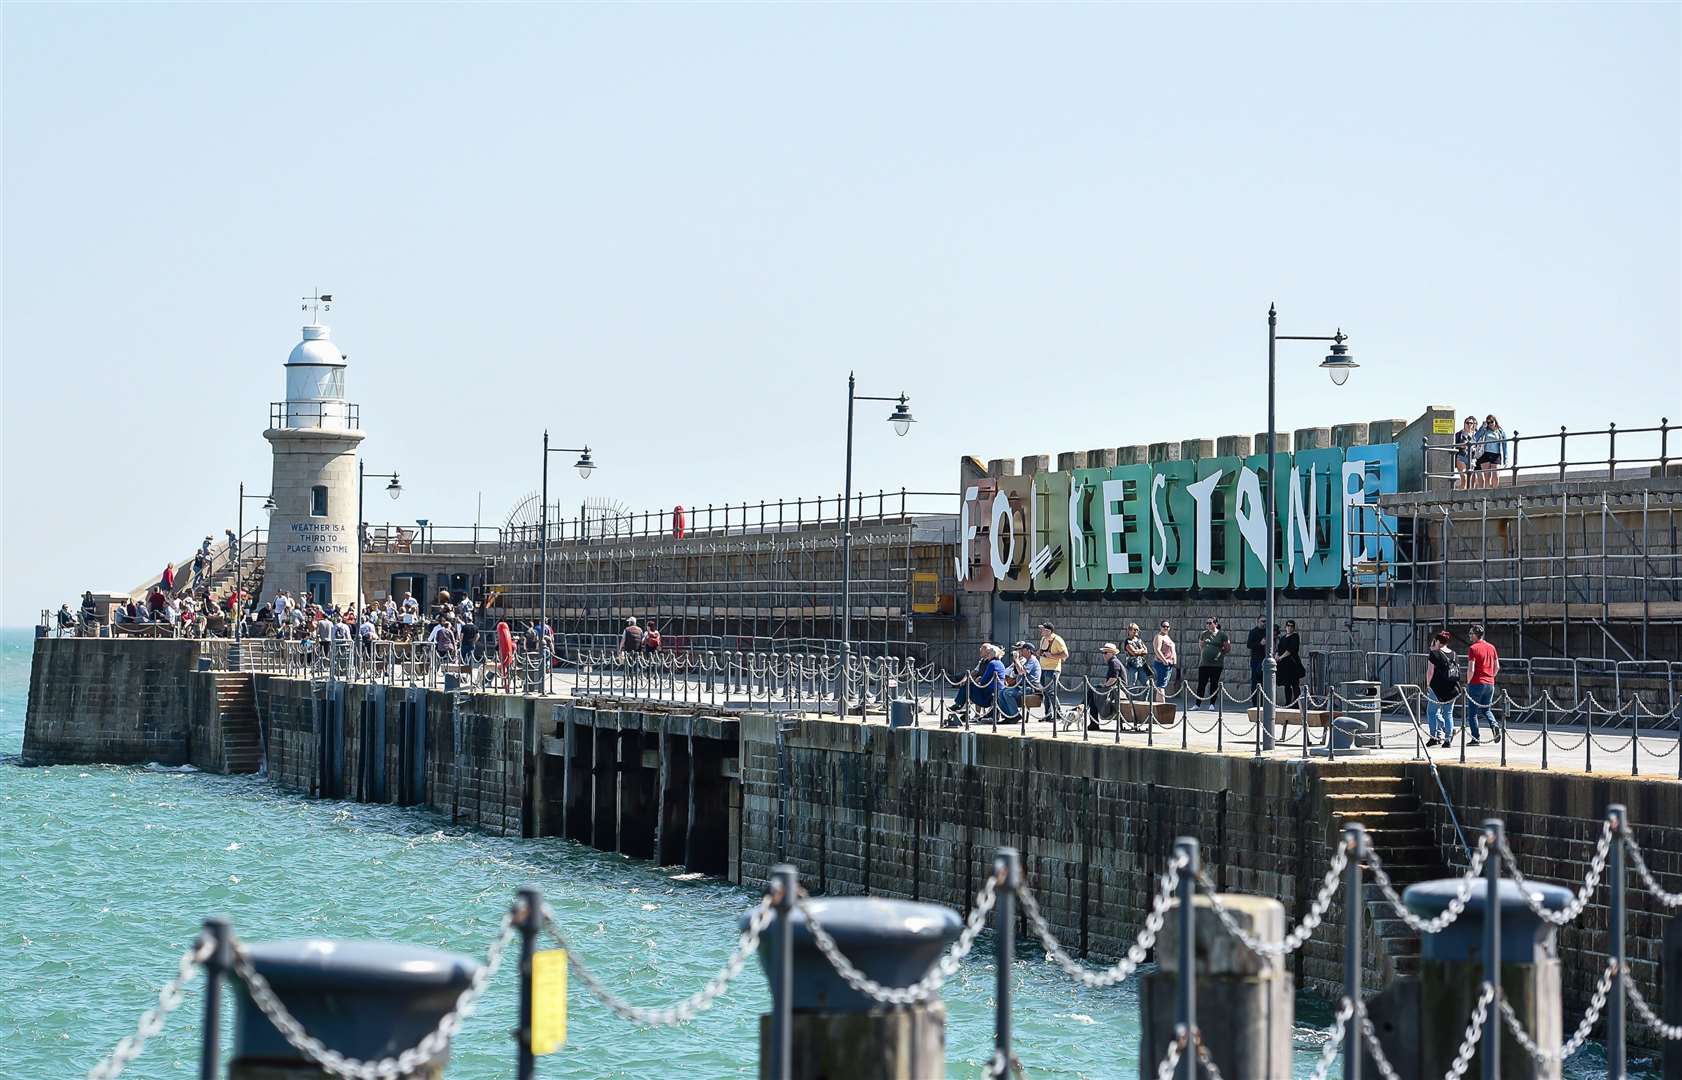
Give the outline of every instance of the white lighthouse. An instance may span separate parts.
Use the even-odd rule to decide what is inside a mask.
[[[318,321],[319,312],[330,304],[331,296],[315,296],[305,301],[314,321],[302,328],[302,338],[286,360],[286,400],[272,403],[268,429],[263,434],[273,447],[272,511],[261,596],[266,601],[283,589],[296,598],[341,605],[355,603],[357,543],[357,455],[362,436],[357,406],[346,399],[344,379],[347,360],[330,338],[330,328]]]

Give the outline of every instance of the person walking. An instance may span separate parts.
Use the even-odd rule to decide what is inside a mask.
[[[1053,624],[1049,622],[1042,622],[1038,627],[1040,632],[1039,659],[1043,687],[1044,719],[1054,722],[1062,716],[1061,704],[1058,695],[1061,667],[1070,654],[1065,639],[1057,633]]]
[[[1197,700],[1192,708],[1200,709],[1204,708],[1217,709],[1219,705],[1216,696],[1220,693],[1222,672],[1225,657],[1230,651],[1231,644],[1230,637],[1221,627],[1218,618],[1211,616],[1206,621],[1205,627],[1199,636],[1200,649]]]
[[[1427,655],[1427,695],[1428,737],[1425,743],[1427,747],[1450,744],[1453,736],[1453,706],[1460,689],[1460,672],[1459,663],[1450,645],[1451,636],[1446,629],[1438,632]]]
[[[1249,656],[1250,672],[1249,695],[1251,706],[1260,707],[1260,689],[1263,679],[1264,664],[1267,652],[1266,641],[1265,616],[1258,613],[1254,625],[1248,633],[1246,644]]]
[[[1495,721],[1492,709],[1496,680],[1500,665],[1497,649],[1486,640],[1484,626],[1475,623],[1469,629],[1470,644],[1467,651],[1470,668],[1466,688],[1467,701],[1466,720],[1470,735],[1469,744],[1475,746],[1481,744],[1480,719],[1488,724],[1492,742],[1499,742],[1503,735]]]
[[[1166,689],[1170,677],[1178,668],[1177,647],[1172,635],[1171,623],[1165,620],[1159,624],[1159,631],[1152,640],[1151,647],[1153,672],[1155,677],[1156,701],[1166,701]]]
[[[1292,706],[1297,704],[1301,691],[1301,683],[1306,673],[1306,668],[1301,658],[1302,642],[1294,620],[1286,620],[1283,631],[1276,646],[1276,676],[1281,694],[1280,706]]]

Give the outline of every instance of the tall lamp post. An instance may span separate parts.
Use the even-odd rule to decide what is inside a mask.
[[[1277,509],[1275,501],[1276,387],[1276,341],[1332,342],[1330,351],[1319,366],[1326,371],[1335,385],[1342,386],[1358,365],[1350,355],[1340,327],[1332,336],[1302,335],[1281,335],[1277,333],[1276,306],[1270,303],[1268,318],[1268,374],[1266,459],[1264,494],[1264,512],[1267,523],[1265,549],[1266,594],[1263,662],[1262,749],[1271,750],[1275,745],[1275,698],[1277,686],[1277,661],[1274,644],[1275,626],[1275,534],[1277,523]]]
[[[547,559],[548,531],[547,526],[549,457],[556,453],[575,453],[579,455],[574,464],[581,479],[588,479],[596,467],[588,447],[576,448],[551,447],[549,443],[549,433],[546,428],[543,433],[542,484],[540,499],[540,599],[538,616],[539,634],[539,650],[543,647],[541,628],[548,626],[548,576]],[[547,670],[545,676],[545,689],[547,689]]]
[[[371,476],[377,479],[389,479],[385,489],[391,499],[395,500],[400,497],[402,490],[398,474],[394,472],[389,474],[371,473],[366,472],[364,462],[358,457],[358,513],[357,536],[356,581],[355,602],[359,619],[365,607],[363,589],[363,554],[366,544],[366,524],[364,510],[364,487],[366,478]]]
[[[242,638],[243,570],[244,537],[243,532],[243,509],[246,501],[261,499],[265,519],[277,508],[271,494],[258,495],[254,494],[246,494],[243,480],[239,485],[239,498],[234,552],[236,576],[235,585],[235,603],[233,612],[234,630],[233,637],[236,642]]]
[[[897,436],[906,436],[915,420],[908,407],[908,397],[903,393],[893,397],[856,395],[855,373],[849,372],[848,389],[844,499],[842,507],[842,561],[843,565],[841,662],[837,686],[837,716],[845,720],[848,708],[851,643],[851,508],[854,404],[858,400],[896,403],[893,412],[885,419],[893,425]]]

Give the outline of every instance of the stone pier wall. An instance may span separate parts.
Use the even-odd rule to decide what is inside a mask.
[[[196,668],[201,644],[192,640],[150,639],[41,638],[34,642],[22,759],[29,764],[91,763],[180,765],[189,762],[189,719],[202,707],[201,696],[208,691],[208,678],[190,678]]]

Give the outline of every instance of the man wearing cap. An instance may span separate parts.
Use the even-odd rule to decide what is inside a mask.
[[[1115,710],[1115,694],[1119,689],[1124,678],[1124,665],[1120,659],[1118,646],[1112,642],[1106,642],[1101,647],[1100,652],[1105,664],[1105,676],[1101,688],[1088,686],[1087,695],[1088,730],[1100,730],[1100,721],[1110,718]]]
[[[1062,710],[1057,693],[1062,665],[1070,654],[1064,638],[1056,633],[1054,625],[1048,621],[1037,625],[1041,635],[1038,658],[1042,674],[1045,719],[1054,722],[1062,716]]]
[[[1009,677],[1012,683],[999,692],[1000,709],[1003,716],[1014,718],[1020,713],[1024,699],[1027,695],[1042,691],[1042,666],[1036,655],[1036,649],[1026,641],[1019,641],[1012,647],[1015,654]]]

